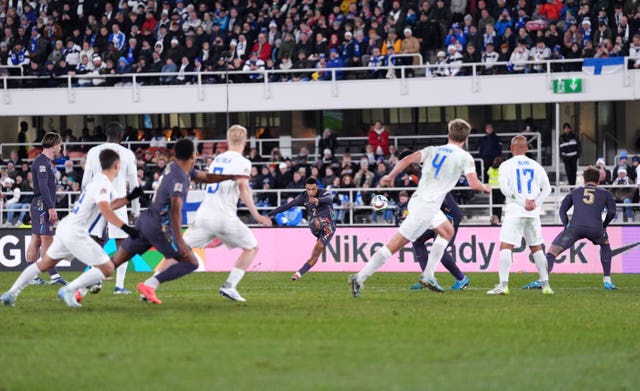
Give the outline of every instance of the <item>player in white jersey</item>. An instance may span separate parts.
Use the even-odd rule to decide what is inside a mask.
[[[540,276],[544,294],[553,294],[553,291],[549,285],[546,258],[542,250],[543,237],[540,216],[540,207],[551,192],[551,188],[547,174],[540,164],[526,156],[528,145],[526,137],[522,136],[516,136],[512,138],[510,147],[513,157],[502,163],[499,168],[499,178],[500,189],[506,200],[505,214],[500,232],[500,256],[499,273],[500,283],[494,288],[488,291],[487,294],[494,295],[509,295],[508,285],[509,273],[512,262],[512,252],[514,247],[520,245],[523,235],[529,247]]]
[[[113,264],[103,248],[91,238],[89,233],[94,225],[104,224],[104,219],[122,229],[130,236],[137,237],[138,231],[119,219],[114,210],[124,205],[131,200],[127,196],[111,201],[112,183],[120,168],[118,155],[114,150],[106,149],[99,154],[102,170],[86,187],[78,199],[71,213],[60,222],[51,245],[42,259],[26,268],[21,274],[8,292],[4,293],[0,298],[0,302],[8,306],[13,306],[18,295],[39,272],[45,271],[55,266],[60,260],[76,258],[93,268],[80,276],[58,291],[58,295],[68,306],[75,307],[80,306],[75,296],[77,290],[100,281],[113,272]]]
[[[258,244],[252,232],[237,216],[237,205],[240,198],[257,222],[265,226],[272,226],[270,217],[260,215],[254,203],[251,189],[248,180],[251,168],[251,162],[242,155],[247,141],[247,130],[239,125],[234,125],[227,130],[227,142],[230,150],[217,156],[208,168],[209,172],[214,174],[247,176],[242,178],[208,185],[204,199],[198,209],[195,220],[185,232],[183,236],[185,243],[190,247],[204,247],[217,237],[229,248],[239,248],[243,249],[226,281],[219,291],[221,295],[236,301],[246,301],[236,290],[237,285],[243,277],[247,269],[257,254]],[[158,269],[159,272],[175,261],[166,259]]]
[[[450,240],[454,233],[453,227],[440,208],[445,196],[456,184],[461,175],[465,175],[471,188],[478,191],[490,192],[491,188],[478,180],[473,159],[469,153],[462,149],[470,132],[471,127],[465,120],[455,119],[448,123],[448,145],[427,147],[402,159],[389,174],[381,178],[381,185],[390,185],[396,176],[412,164],[422,164],[422,173],[417,190],[413,195],[408,205],[408,215],[390,241],[373,255],[369,263],[356,275],[350,275],[349,280],[354,297],[359,297],[359,291],[365,281],[395,253],[408,243],[414,241],[423,234],[426,229],[433,229],[438,235],[432,246],[428,264],[420,278],[421,283],[432,290],[440,292],[445,291],[437,282],[434,273]]]
[[[113,198],[119,198],[127,195],[127,190],[141,194],[142,190],[138,185],[136,157],[130,149],[120,145],[124,132],[121,124],[117,122],[110,122],[106,127],[107,142],[93,147],[89,151],[87,155],[84,174],[82,182],[82,190],[86,187],[95,176],[101,173],[101,168],[99,156],[102,150],[109,149],[116,151],[120,157],[120,170],[113,182]],[[113,294],[130,294],[131,292],[125,288],[124,284],[128,262],[125,262],[116,269],[116,281]],[[127,236],[125,232],[112,224],[108,224],[108,238],[115,239],[117,248],[121,243]],[[140,206],[138,198],[131,203],[133,220],[140,215]],[[120,220],[129,222],[126,205],[115,211]],[[100,229],[94,228],[91,232],[92,236],[100,239],[103,235],[103,225],[99,225]]]

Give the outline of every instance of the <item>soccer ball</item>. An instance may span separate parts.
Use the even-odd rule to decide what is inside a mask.
[[[385,210],[388,206],[388,199],[383,195],[375,195],[372,199],[370,204],[372,209],[377,212],[380,212]]]

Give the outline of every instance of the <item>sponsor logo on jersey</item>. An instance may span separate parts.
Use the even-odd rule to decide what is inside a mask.
[[[174,187],[173,191],[176,192],[181,192],[183,191],[183,187],[182,183],[176,183],[174,186]]]

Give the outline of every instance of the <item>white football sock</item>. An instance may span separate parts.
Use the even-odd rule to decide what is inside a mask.
[[[155,289],[160,285],[160,283],[158,279],[155,277],[153,276],[146,280],[145,279],[144,285],[146,285]]]
[[[449,241],[445,239],[438,235],[434,241],[431,248],[428,260],[423,276],[426,278],[435,278],[435,270],[440,263],[445,250],[449,242]]]
[[[101,270],[97,267],[93,267],[87,271],[83,273],[78,277],[69,283],[66,287],[67,288],[73,291],[83,288],[96,284],[102,281],[105,277]]]
[[[16,280],[8,292],[14,297],[17,297],[20,292],[33,280],[41,273],[36,263],[32,263],[26,268],[23,271]]]
[[[390,251],[386,245],[384,245],[372,256],[370,260],[367,264],[357,275],[357,280],[358,284],[362,284],[380,268],[392,255]]]
[[[549,284],[549,275],[547,269],[547,261],[543,251],[539,250],[532,254],[533,258],[539,274],[542,286],[545,286]]]
[[[500,282],[503,287],[507,287],[509,279],[509,274],[512,263],[512,250],[506,249],[500,250],[499,273]]]
[[[124,288],[124,283],[126,275],[128,263],[129,262],[125,262],[116,268],[116,280],[115,287],[122,288]]]
[[[245,271],[239,268],[235,267],[231,270],[231,271],[226,281],[230,286],[232,288],[236,288],[237,284],[240,282],[243,277],[245,273]]]
[[[603,278],[603,282],[605,283],[609,282],[607,283],[611,283],[611,278],[610,276],[606,276],[604,277]]]

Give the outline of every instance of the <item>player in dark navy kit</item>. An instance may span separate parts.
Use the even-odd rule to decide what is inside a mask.
[[[454,233],[449,243],[449,247],[453,244],[461,221],[463,217],[462,212],[450,192],[445,198],[441,207],[442,211],[451,222],[454,228]],[[461,272],[450,253],[445,250],[441,262],[456,280],[450,289],[453,290],[464,290],[470,283],[469,278]],[[437,238],[436,232],[431,229],[427,229],[416,241],[412,242],[414,254],[420,265],[422,271],[424,271],[428,262],[429,255],[425,244],[428,240]],[[416,290],[425,288],[425,285],[419,281],[411,286],[410,289]]]
[[[302,206],[306,208],[306,215],[309,222],[309,227],[313,235],[318,238],[312,250],[311,256],[305,263],[291,278],[294,281],[299,279],[316,264],[320,255],[335,233],[336,229],[336,217],[333,209],[332,202],[333,197],[331,193],[324,189],[319,189],[317,180],[314,178],[308,178],[305,183],[305,192],[298,195],[295,199],[288,203],[280,206],[268,213],[267,216],[272,217],[279,213],[296,206]]]
[[[613,290],[618,288],[612,283],[610,275],[612,252],[607,235],[606,228],[615,216],[616,208],[615,200],[609,191],[597,187],[600,179],[600,172],[597,167],[589,166],[583,172],[585,186],[576,188],[563,199],[560,207],[559,216],[565,228],[553,241],[551,247],[546,254],[549,273],[551,272],[557,256],[581,239],[588,239],[594,244],[600,246],[600,254],[604,277],[603,281],[605,290]],[[535,281],[524,286],[523,289],[536,289],[541,287],[540,281]],[[573,206],[573,214],[570,222],[566,213]],[[606,217],[602,221],[602,213],[605,208],[607,212]]]
[[[62,138],[56,133],[51,132],[44,135],[42,142],[43,152],[33,160],[31,167],[34,195],[30,207],[32,230],[31,241],[27,250],[26,259],[29,264],[36,262],[40,255],[44,255],[53,241],[54,227],[58,220],[58,216],[55,208],[56,192],[57,185],[55,175],[56,169],[52,161],[61,152]],[[66,285],[68,283],[58,274],[58,270],[54,267],[48,270],[51,279],[50,284]],[[31,284],[42,285],[47,283],[38,276]]]
[[[185,243],[181,232],[182,222],[182,209],[190,184],[191,179],[201,182],[212,183],[235,179],[243,176],[211,174],[203,171],[194,171],[195,155],[194,143],[189,139],[182,139],[175,143],[175,161],[168,164],[164,171],[154,195],[150,207],[141,214],[136,223],[135,228],[141,233],[137,239],[127,238],[117,251],[112,260],[116,267],[132,258],[136,254],[142,254],[153,246],[166,258],[173,258],[179,262],[170,266],[165,270],[137,285],[137,289],[144,299],[157,304],[161,304],[154,291],[161,283],[176,279],[197,269],[198,261],[192,250]]]

